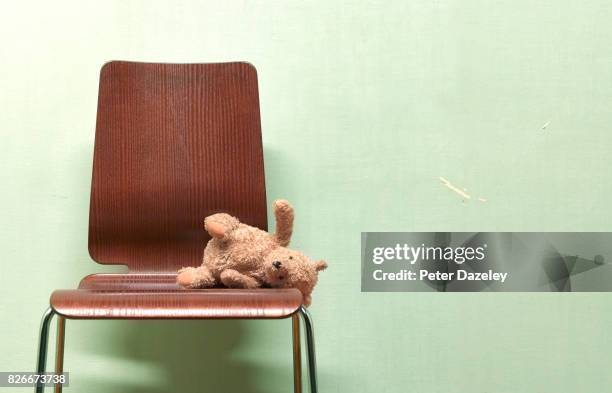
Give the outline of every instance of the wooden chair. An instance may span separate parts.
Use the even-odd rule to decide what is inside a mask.
[[[244,222],[263,229],[267,229],[267,210],[256,69],[252,65],[243,63],[197,64],[166,64],[123,62],[109,62],[101,68],[89,222],[89,253],[97,263],[128,265],[128,274],[93,274],[83,278],[77,289],[52,292],[49,308],[43,316],[40,334],[37,373],[45,372],[49,325],[55,314],[58,322],[56,372],[63,372],[64,339],[66,319],[259,319],[292,318],[294,383],[294,392],[301,392],[301,361],[300,316],[305,325],[310,392],[317,392],[312,320],[302,303],[302,296],[297,289],[216,289],[185,290],[175,285],[176,271],[182,266],[199,266],[208,236],[203,229],[203,218],[215,212],[228,212]],[[38,384],[35,392],[42,392],[45,386]],[[55,385],[56,392],[61,392],[61,385]]]

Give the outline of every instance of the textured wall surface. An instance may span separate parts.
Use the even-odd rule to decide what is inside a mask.
[[[248,60],[258,67],[268,198],[287,197],[298,211],[293,246],[330,262],[315,292],[312,311],[316,324],[321,392],[594,392],[612,384],[612,374],[605,372],[612,346],[611,294],[499,294],[360,293],[360,231],[610,231],[612,176],[609,170],[612,116],[612,5],[605,1],[416,1],[382,2],[180,2],[15,2],[0,14],[0,202],[3,222],[0,226],[0,370],[33,370],[39,320],[52,288],[73,288],[85,273],[114,270],[91,262],[87,252],[87,220],[99,68],[110,59],[175,62],[206,62]],[[66,369],[71,372],[71,392],[199,392],[204,384],[215,392],[290,392],[290,322],[109,322],[67,321]],[[465,202],[440,184],[439,175],[489,200]]]

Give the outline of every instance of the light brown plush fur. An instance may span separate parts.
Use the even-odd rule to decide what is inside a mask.
[[[199,268],[187,267],[180,270],[176,280],[182,287],[193,288],[213,287],[219,283],[231,288],[254,288],[265,286],[276,288],[298,288],[304,296],[304,305],[310,305],[312,291],[317,281],[318,272],[326,268],[327,264],[323,261],[312,262],[308,257],[297,251],[286,248],[290,241],[293,227],[294,211],[291,205],[286,200],[276,200],[273,207],[276,220],[276,231],[273,235],[254,227],[242,223],[236,218],[224,213],[213,214],[205,219],[205,228],[212,237],[204,251],[203,263]]]

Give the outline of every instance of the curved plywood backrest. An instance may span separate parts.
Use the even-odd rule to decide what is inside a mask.
[[[196,64],[167,64],[120,62],[109,62],[102,69],[100,79],[89,224],[89,250],[93,260],[103,264],[126,264],[131,271],[168,272],[184,266],[200,265],[204,247],[209,238],[203,227],[203,219],[212,213],[226,212],[236,216],[245,223],[267,229],[267,216],[257,78],[254,66],[244,63]]]

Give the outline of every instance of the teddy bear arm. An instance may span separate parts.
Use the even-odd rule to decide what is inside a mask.
[[[180,269],[177,276],[177,283],[181,286],[188,288],[200,288],[211,287],[215,285],[215,280],[212,274],[209,269],[205,266],[198,267],[188,267]]]
[[[258,281],[252,277],[250,277],[232,269],[226,269],[221,272],[220,277],[221,282],[226,286],[230,288],[246,288],[251,289],[259,287],[260,285]]]

